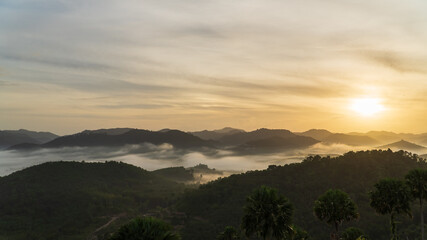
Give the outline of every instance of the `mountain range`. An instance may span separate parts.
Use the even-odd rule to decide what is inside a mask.
[[[0,149],[9,147],[18,144],[26,143],[33,144],[42,144],[50,141],[58,137],[58,136],[52,133],[48,132],[38,132],[21,129],[19,130],[6,130],[0,131]]]
[[[130,128],[115,128],[109,129],[87,130],[72,135],[60,136],[47,132],[36,132],[25,130],[9,131],[11,130],[0,131],[0,148],[15,150],[46,148],[75,147],[114,146],[120,146],[132,144],[150,143],[155,145],[170,144],[177,148],[189,149],[194,148],[226,148],[246,152],[262,150],[286,150],[307,148],[318,143],[322,143],[327,145],[340,144],[351,146],[362,146],[372,148],[389,148],[397,150],[420,151],[426,149],[421,145],[427,145],[427,133],[421,134],[397,133],[382,131],[372,131],[365,133],[334,133],[324,129],[313,129],[303,132],[294,132],[284,129],[269,129],[263,128],[248,132],[243,130],[228,127],[223,129],[188,132],[171,129],[163,129],[159,131],[154,131]]]

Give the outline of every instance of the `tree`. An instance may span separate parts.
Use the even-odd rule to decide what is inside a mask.
[[[326,222],[334,227],[335,232],[331,234],[331,240],[339,240],[339,228],[344,221],[350,221],[358,218],[359,216],[356,205],[346,193],[340,190],[335,190],[329,189],[326,193],[322,195],[315,201],[314,206],[314,212],[318,219]]]
[[[306,240],[310,239],[310,234],[309,236],[308,232],[303,229],[299,227],[294,225],[293,227],[294,231],[293,237],[292,240]]]
[[[143,218],[136,218],[132,220],[128,223],[120,227],[118,231],[114,233],[110,240],[138,240],[142,239],[147,240],[179,240],[181,239],[179,235],[172,232],[172,227],[164,221],[155,218],[149,217],[145,217]]]
[[[412,197],[416,198],[419,200],[420,208],[421,214],[420,212],[421,226],[421,239],[424,240],[424,226],[423,205],[423,201],[427,199],[427,170],[421,169],[414,169],[409,172],[405,177],[407,186],[409,187]]]
[[[236,240],[240,239],[239,235],[237,231],[234,227],[230,226],[226,226],[228,227],[225,227],[224,231],[219,234],[217,238],[217,240]]]
[[[251,195],[247,197],[247,202],[244,208],[244,214],[242,221],[242,228],[247,236],[249,237],[255,234],[262,239],[291,239],[293,234],[292,223],[293,206],[292,205],[287,198],[277,193],[276,189],[271,188],[264,186],[262,186],[255,190]]]
[[[371,200],[370,205],[375,209],[377,213],[384,215],[386,214],[390,214],[391,236],[391,240],[396,240],[397,238],[396,224],[395,219],[396,215],[404,213],[411,217],[411,212],[410,204],[411,198],[410,191],[403,181],[398,180],[394,179],[384,179],[375,184],[375,190],[370,193],[370,198]]]
[[[355,240],[362,239],[364,238],[364,234],[362,230],[358,228],[352,227],[348,228],[342,233],[342,240]]]

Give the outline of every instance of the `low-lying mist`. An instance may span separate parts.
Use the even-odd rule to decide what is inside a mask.
[[[5,151],[0,151],[0,176],[4,176],[27,167],[51,161],[85,161],[89,162],[100,161],[120,161],[140,167],[150,171],[163,168],[180,166],[187,167],[192,167],[198,164],[205,164],[212,168],[224,171],[237,172],[244,172],[250,170],[264,169],[271,165],[282,165],[301,161],[306,157],[310,155],[328,155],[333,156],[342,154],[349,151],[368,150],[372,147],[356,147],[339,144],[327,145],[320,143],[306,149],[286,151],[281,152],[257,154],[247,154],[230,150],[206,149],[202,149],[195,151],[186,150],[175,148],[169,144],[155,145],[151,144],[129,145],[121,147],[72,147],[45,149],[41,149],[29,151],[19,151],[15,150]]]

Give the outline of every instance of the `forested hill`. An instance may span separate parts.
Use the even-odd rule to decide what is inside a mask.
[[[253,171],[220,179],[194,189],[184,190],[186,186],[175,181],[191,180],[190,170],[182,168],[173,168],[152,172],[127,164],[114,162],[98,163],[63,162],[47,163],[25,169],[4,177],[0,178],[0,239],[94,239],[95,235],[103,239],[108,239],[109,233],[116,230],[121,223],[136,215],[154,214],[168,219],[182,234],[184,239],[214,239],[228,225],[239,227],[246,198],[255,188],[264,185],[276,188],[291,200],[295,208],[294,220],[296,224],[309,232],[313,240],[328,239],[330,227],[316,218],[313,213],[313,202],[329,188],[338,188],[346,191],[359,207],[360,219],[348,226],[356,226],[364,230],[371,239],[380,240],[389,238],[389,220],[387,216],[377,216],[369,205],[368,193],[379,179],[386,177],[401,178],[410,170],[416,168],[427,168],[427,164],[416,156],[403,151],[397,152],[376,150],[363,152],[351,152],[336,158],[309,157],[304,162],[282,166],[272,166],[262,171]],[[398,227],[404,236],[414,239],[417,234],[418,217],[413,220],[401,217]],[[418,216],[417,207],[413,207],[413,215]]]
[[[313,213],[313,204],[316,199],[327,190],[331,188],[336,188],[346,191],[359,207],[360,218],[358,221],[345,226],[356,226],[364,230],[370,238],[376,240],[389,239],[389,219],[384,216],[378,216],[369,205],[368,193],[379,179],[387,177],[402,178],[410,170],[414,168],[427,168],[427,164],[416,156],[402,151],[398,152],[374,150],[376,151],[351,152],[336,158],[309,157],[302,163],[280,166],[270,166],[267,170],[259,171],[253,171],[220,179],[200,187],[199,189],[187,192],[179,204],[181,210],[187,213],[189,218],[183,231],[183,239],[212,239],[228,225],[239,227],[246,198],[255,188],[264,185],[276,188],[287,197],[288,197],[295,207],[294,222],[308,231],[314,240],[329,239],[330,226],[316,219]],[[401,217],[402,223],[397,226],[405,236],[409,235],[409,239],[414,239],[413,234],[419,233],[416,229],[418,218],[410,219]],[[413,215],[418,217],[417,208],[413,206]]]
[[[174,198],[183,192],[184,186],[132,165],[117,162],[95,163],[65,162],[51,162],[28,168],[5,177],[0,178],[0,239],[89,239],[94,234],[98,234],[97,229],[109,222],[113,223],[115,219],[123,220],[130,217],[134,214],[139,215],[160,207],[167,207],[174,202]]]

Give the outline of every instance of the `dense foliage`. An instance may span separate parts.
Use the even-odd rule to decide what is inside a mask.
[[[158,206],[168,207],[175,197],[182,192],[184,186],[168,180],[149,172],[128,164],[114,162],[100,163],[54,162],[36,166],[17,172],[0,179],[0,239],[85,239],[89,236],[96,234],[96,230],[111,220],[121,219],[150,211]]]
[[[270,166],[267,170],[249,172],[220,179],[196,188],[177,183],[185,179],[190,179],[189,171],[180,167],[156,172],[149,172],[128,164],[114,162],[100,163],[57,162],[38,165],[0,178],[0,239],[97,239],[107,239],[124,223],[135,216],[152,215],[167,219],[181,234],[184,239],[197,239],[212,240],[225,231],[226,226],[234,227],[238,233],[245,213],[244,208],[248,196],[262,185],[277,189],[277,196],[285,195],[293,205],[294,240],[308,239],[317,240],[329,238],[330,226],[317,220],[313,211],[315,200],[329,189],[339,189],[347,193],[358,207],[359,220],[343,224],[343,228],[356,227],[363,230],[368,239],[383,240],[389,237],[389,217],[378,214],[370,206],[370,192],[375,191],[375,184],[384,178],[403,179],[412,169],[427,169],[427,163],[417,156],[402,151],[398,152],[374,150],[374,151],[351,152],[335,158],[315,156],[309,157],[302,162],[283,166]],[[396,220],[399,224],[397,234],[404,239],[420,239],[420,218],[412,219],[399,215]],[[419,217],[419,204],[411,203],[411,214]],[[348,237],[351,239],[360,233],[351,230]],[[416,197],[411,186],[407,176],[406,183]]]
[[[351,228],[348,228],[341,234],[342,240],[358,240],[358,239],[363,237],[364,235],[363,231],[361,229],[353,227],[349,227]]]
[[[384,179],[375,184],[375,190],[370,193],[371,202],[370,205],[375,209],[377,213],[385,215],[387,214],[390,216],[391,238],[393,240],[397,240],[398,238],[396,227],[396,218],[398,214],[405,214],[411,217],[411,208],[410,203],[412,199],[410,193],[409,189],[402,180],[390,179]]]
[[[344,221],[349,221],[357,219],[360,216],[357,212],[357,208],[355,204],[349,196],[344,192],[340,190],[336,190],[329,189],[326,193],[322,195],[315,201],[314,206],[314,212],[317,218],[323,221],[325,221],[333,227],[335,231],[331,235],[333,239],[339,239],[339,228]]]
[[[420,219],[421,235],[421,239],[424,240],[424,223],[423,204],[424,200],[427,200],[427,170],[425,169],[414,169],[409,172],[405,177],[406,183],[410,190],[411,194],[413,198],[419,201],[420,209]]]
[[[240,240],[239,233],[235,228],[231,226],[226,226],[228,227],[225,227],[224,231],[220,233],[217,237],[217,240]]]
[[[293,234],[292,223],[293,205],[282,195],[277,193],[277,189],[270,188],[262,185],[260,188],[254,190],[254,191],[251,195],[247,197],[247,202],[244,208],[244,215],[242,221],[242,228],[246,236],[250,237],[250,236],[255,235],[262,239],[278,239],[276,240],[290,239]]]
[[[344,227],[354,226],[363,229],[369,238],[378,240],[386,239],[389,234],[389,225],[388,218],[377,214],[370,206],[369,192],[373,190],[376,182],[386,177],[402,179],[411,170],[415,168],[427,169],[427,164],[417,156],[403,151],[398,152],[375,150],[372,151],[350,152],[335,158],[315,156],[309,157],[301,163],[282,166],[270,166],[267,170],[259,171],[251,171],[244,174],[234,175],[203,185],[198,190],[188,190],[179,204],[179,208],[189,215],[182,233],[184,239],[213,239],[227,225],[236,226],[240,225],[246,198],[253,190],[262,185],[273,187],[277,189],[291,201],[295,207],[294,218],[295,223],[308,231],[312,239],[329,239],[330,228],[326,223],[322,223],[317,220],[313,213],[314,202],[320,195],[329,189],[340,189],[348,193],[357,205],[360,216],[358,221],[344,224]],[[419,236],[419,230],[414,227],[420,223],[416,219],[400,218],[399,234],[413,239]],[[418,214],[419,208],[414,206],[414,214]]]
[[[118,231],[114,233],[110,240],[171,240],[179,240],[181,239],[179,235],[173,232],[172,226],[165,222],[161,220],[155,218],[149,217],[143,218],[136,218],[132,220],[126,224],[120,227]]]

